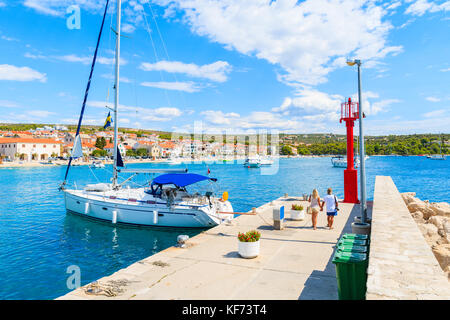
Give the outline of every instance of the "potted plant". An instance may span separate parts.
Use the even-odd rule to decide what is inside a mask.
[[[257,230],[253,230],[245,233],[239,233],[238,236],[239,243],[238,246],[238,250],[239,254],[241,257],[249,259],[257,257],[259,254],[260,247],[260,243],[259,240],[261,235],[260,232],[256,231]]]
[[[301,205],[293,204],[291,208],[290,214],[292,220],[303,220],[305,217],[304,207]]]

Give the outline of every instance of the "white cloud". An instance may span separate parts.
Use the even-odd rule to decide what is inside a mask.
[[[53,9],[48,5],[52,4],[56,4],[57,1],[47,0],[24,0],[23,5],[32,9],[40,13],[53,16],[60,16],[60,17],[64,15],[64,11],[55,9]]]
[[[142,82],[141,85],[143,86],[157,88],[161,89],[172,90],[188,92],[190,93],[199,91],[200,89],[195,83],[191,82],[165,82],[161,81],[163,82]]]
[[[428,12],[432,13],[440,11],[450,11],[450,1],[446,1],[440,4],[436,4],[435,2],[426,0],[408,0],[405,2],[413,3],[406,9],[405,13],[417,16],[421,16]]]
[[[227,113],[215,110],[209,110],[201,112],[201,114],[205,122],[204,129],[209,132],[219,132],[225,130],[233,132],[245,132],[249,130],[268,129],[276,129],[282,131],[297,131],[303,127],[303,125],[300,121],[283,118],[279,114],[261,111],[255,111],[246,116],[242,116],[233,112]]]
[[[105,1],[81,0],[24,0],[23,3],[24,6],[32,9],[38,13],[52,16],[62,18],[66,17],[66,9],[72,5],[77,5],[84,11],[95,14],[103,14],[105,5]],[[143,20],[144,8],[141,4],[148,3],[148,0],[129,0],[122,2],[122,31],[128,33],[133,32],[136,25],[140,24]],[[108,12],[114,12],[115,8],[115,1],[110,1]]]
[[[17,102],[6,100],[0,100],[0,107],[7,108],[16,108],[21,107]]]
[[[121,31],[125,33],[133,33],[136,29],[136,27],[130,24],[126,23],[125,23],[121,25]]]
[[[111,65],[115,64],[115,58],[98,57],[97,60],[98,63],[106,65]],[[121,57],[120,60],[120,66],[125,65],[129,62],[127,60]],[[92,58],[89,58],[91,63],[92,59]]]
[[[431,96],[429,97],[424,98],[428,101],[433,102],[439,102],[442,100],[436,97]]]
[[[6,7],[6,3],[4,1],[0,1],[0,7]]]
[[[235,121],[236,118],[240,118],[240,115],[236,113],[224,113],[220,111],[207,110],[200,113],[204,118],[207,122],[214,124],[221,125],[225,125],[231,124],[232,121]]]
[[[47,78],[45,73],[41,73],[35,70],[28,67],[18,67],[11,65],[6,64],[2,64],[0,67],[0,80],[23,81],[32,81],[36,80],[42,82],[46,82]]]
[[[181,116],[184,113],[180,109],[171,107],[150,108],[146,108],[135,106],[119,105],[119,121],[122,117],[122,115],[130,117],[134,114],[139,120],[148,121],[168,121],[172,120],[177,117]],[[104,108],[107,106],[112,109],[115,106],[111,103],[103,101],[91,101],[86,104],[89,106],[99,108]]]
[[[50,112],[45,110],[32,110],[34,111],[29,111],[26,113],[30,116],[38,118],[47,118],[48,116],[56,114],[54,112]]]
[[[134,82],[130,79],[126,77],[122,76],[120,76],[119,81],[120,79],[120,82],[127,83],[131,83]],[[108,74],[102,74],[101,76],[106,79],[110,80],[114,80],[115,79],[114,75]]]
[[[401,6],[402,2],[401,4],[401,1],[394,1],[393,3],[389,4],[388,3],[386,9],[388,10],[392,10],[397,8],[397,7]]]
[[[92,62],[93,57],[89,56],[80,56],[73,54],[68,54],[70,55],[57,56],[53,56],[53,58],[57,59],[62,61],[69,62],[81,63],[87,65],[91,64]],[[99,57],[98,56],[96,61],[100,64],[109,65],[111,65],[115,63],[115,58]],[[126,59],[120,58],[120,65],[125,65],[129,62]],[[43,56],[37,56],[35,57],[42,58],[46,58]]]
[[[2,34],[1,39],[8,41],[20,42],[18,41],[21,41],[15,38],[10,37],[3,35]]]
[[[152,64],[150,63],[142,63],[140,67],[142,70],[149,71],[163,71],[171,73],[182,73],[192,77],[203,78],[218,82],[225,82],[227,79],[227,74],[231,71],[231,67],[228,62],[224,61],[217,61],[213,63],[205,65],[200,66],[192,63],[188,64],[182,62],[176,61],[161,61]]]
[[[379,94],[371,91],[366,91],[362,92],[362,96],[363,100],[362,108],[365,115],[369,115],[372,116],[377,114],[381,112],[386,112],[389,106],[395,103],[399,103],[402,101],[398,99],[388,99],[373,101],[379,99]],[[357,93],[352,95],[352,100],[357,103],[358,97]]]
[[[274,112],[278,112],[284,115],[298,115],[313,114],[325,112],[336,112],[340,110],[340,105],[344,98],[339,95],[330,95],[314,89],[299,89],[293,98],[289,97],[285,98],[281,106],[271,110]]]
[[[57,56],[55,57],[56,59],[67,62],[73,62],[85,64],[87,65],[87,64],[91,63],[92,59],[93,58],[85,57],[81,57],[74,54],[69,54],[71,55]]]
[[[450,68],[445,68],[443,69],[439,70],[442,72],[450,72]]]
[[[446,114],[448,110],[444,109],[438,109],[440,110],[436,110],[423,114],[422,116],[426,118],[437,118],[445,115]]]
[[[28,52],[24,54],[24,57],[32,59],[46,59],[47,57],[43,55],[38,55],[32,54]]]
[[[333,70],[343,65],[338,62],[348,57],[358,56],[366,62],[379,59],[401,50],[400,46],[389,46],[386,40],[392,25],[382,19],[388,12],[371,0],[349,0],[345,1],[325,0],[306,0],[301,2],[294,0],[279,1],[239,0],[225,0],[221,1],[199,0],[184,1],[180,0],[159,0],[155,2],[172,10],[176,9],[184,14],[183,21],[188,24],[193,32],[223,45],[228,49],[232,49],[247,55],[253,55],[270,63],[281,66],[283,72],[278,79],[294,85],[299,83],[313,85],[325,82],[328,74]]]
[[[399,103],[402,101],[398,99],[386,99],[384,100],[383,100],[375,102],[369,106],[368,112],[364,111],[366,115],[374,115],[380,112],[385,112],[387,107],[394,103]],[[364,110],[367,110],[364,106]]]

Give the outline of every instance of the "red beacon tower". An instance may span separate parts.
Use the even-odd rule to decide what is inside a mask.
[[[350,97],[348,101],[341,104],[341,114],[340,123],[345,120],[347,131],[347,168],[344,172],[344,203],[359,203],[358,196],[357,171],[354,165],[354,140],[353,129],[355,120],[359,119],[359,103],[352,102]]]

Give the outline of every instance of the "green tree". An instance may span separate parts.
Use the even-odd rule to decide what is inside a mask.
[[[106,141],[104,137],[100,137],[96,139],[95,146],[99,149],[103,150],[103,149],[106,145]]]
[[[139,156],[147,156],[148,154],[148,150],[145,148],[140,148],[136,150],[136,155]]]
[[[136,154],[135,150],[129,149],[131,150],[127,150],[126,153],[127,156],[135,157],[136,155]]]
[[[103,157],[108,155],[107,151],[102,149],[97,149],[92,152],[92,156],[97,157]]]
[[[281,149],[281,155],[291,155],[293,154],[292,150],[290,146],[284,145]]]

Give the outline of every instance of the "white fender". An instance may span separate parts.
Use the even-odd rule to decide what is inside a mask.
[[[233,209],[233,208],[230,202],[228,201],[219,201],[219,206],[218,211],[221,212],[229,212],[232,214],[225,214],[221,213],[220,216],[222,219],[227,220],[232,220],[234,217],[233,213],[232,215]]]
[[[113,211],[112,212],[112,223],[115,224],[117,223],[117,211],[115,210]]]
[[[86,202],[85,204],[85,208],[84,213],[87,214],[89,213],[89,206],[90,206],[89,202]]]
[[[156,211],[153,211],[153,223],[156,224],[158,223],[158,211],[154,210]]]

